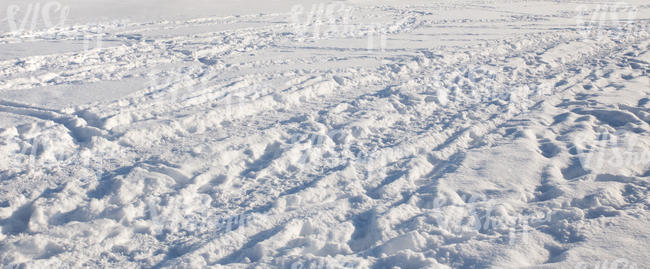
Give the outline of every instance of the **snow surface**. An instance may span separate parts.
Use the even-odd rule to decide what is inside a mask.
[[[316,1],[232,1],[3,0],[0,6],[0,264],[5,268],[554,268],[650,268],[650,22],[650,5],[645,1],[609,2],[571,1]]]

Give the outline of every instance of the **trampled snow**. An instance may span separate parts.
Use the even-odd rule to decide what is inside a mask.
[[[650,5],[644,1],[608,2],[574,1],[291,1],[230,1],[4,0],[0,5],[0,268],[621,268],[648,268],[650,243]]]

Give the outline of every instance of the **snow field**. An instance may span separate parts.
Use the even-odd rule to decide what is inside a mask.
[[[349,2],[285,5],[284,12],[151,21],[136,18],[62,26],[25,28],[0,36],[0,46],[36,48],[55,43],[64,44],[47,53],[33,49],[0,53],[0,115],[0,226],[0,262],[5,266],[50,267],[116,267],[445,268],[517,267],[544,268],[644,268],[648,261],[648,180],[650,176],[649,7],[641,3],[490,2],[416,3],[408,4]]]

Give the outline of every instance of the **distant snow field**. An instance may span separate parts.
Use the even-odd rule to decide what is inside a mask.
[[[598,268],[650,268],[650,5],[647,1],[489,0],[435,1],[308,0],[231,1],[3,0],[0,4],[0,268]]]

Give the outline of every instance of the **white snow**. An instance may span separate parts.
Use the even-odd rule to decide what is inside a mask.
[[[6,0],[0,3],[0,268],[460,268],[648,268],[650,243],[650,7],[645,1],[607,2],[573,1],[452,1],[228,1]]]

